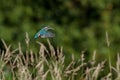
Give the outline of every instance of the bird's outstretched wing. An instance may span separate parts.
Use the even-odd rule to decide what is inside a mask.
[[[54,28],[47,26],[42,29],[47,31],[51,29],[52,30],[54,30]]]
[[[41,35],[41,38],[46,38],[55,37],[55,34],[52,33],[48,31],[47,33]]]

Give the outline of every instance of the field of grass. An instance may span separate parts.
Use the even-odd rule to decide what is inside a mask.
[[[120,80],[120,57],[119,52],[116,58],[116,66],[113,67],[111,64],[111,61],[108,62],[104,60],[98,63],[96,63],[96,51],[94,51],[92,60],[86,61],[86,59],[84,55],[84,50],[81,54],[79,59],[77,60],[76,60],[74,55],[70,55],[71,57],[71,61],[66,64],[66,60],[67,56],[65,56],[63,52],[63,48],[61,47],[54,48],[50,42],[49,38],[47,41],[47,42],[49,46],[48,50],[45,45],[42,43],[38,41],[36,43],[40,46],[39,48],[39,52],[35,53],[29,47],[29,38],[26,34],[26,44],[29,49],[26,50],[26,52],[23,52],[22,47],[20,42],[18,43],[18,47],[14,50],[12,50],[12,46],[7,44],[2,38],[3,45],[4,43],[5,50],[1,50],[0,53],[0,80]],[[109,69],[107,73],[106,71],[106,68]],[[109,63],[107,66],[106,63]]]

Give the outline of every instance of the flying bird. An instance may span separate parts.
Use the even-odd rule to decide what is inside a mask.
[[[35,38],[48,38],[56,36],[54,35],[56,34],[51,33],[53,32],[47,31],[54,28],[49,27],[45,27],[43,28],[36,33],[34,37]]]

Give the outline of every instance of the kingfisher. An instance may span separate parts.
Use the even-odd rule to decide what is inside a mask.
[[[55,37],[55,34],[51,33],[53,32],[47,31],[51,29],[53,30],[53,28],[49,27],[45,27],[43,28],[36,33],[34,37],[35,38],[48,38]]]

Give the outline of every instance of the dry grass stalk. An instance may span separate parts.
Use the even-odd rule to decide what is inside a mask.
[[[108,48],[110,45],[109,36],[107,30],[106,32],[106,41]]]
[[[92,61],[90,61],[92,66],[88,67],[88,62],[85,61],[85,57],[83,52],[86,52],[84,51],[83,51],[80,57],[80,59],[76,60],[74,55],[72,53],[71,61],[67,66],[65,63],[65,58],[67,58],[63,53],[63,48],[58,46],[56,50],[47,38],[47,41],[49,46],[48,50],[47,48],[44,44],[38,41],[36,42],[40,45],[40,49],[38,53],[34,53],[30,47],[29,48],[30,44],[29,45],[30,40],[27,32],[25,41],[27,46],[27,50],[25,51],[22,50],[22,47],[20,41],[18,44],[18,48],[14,49],[16,50],[11,50],[11,45],[7,46],[7,45],[3,39],[2,40],[3,43],[5,48],[5,51],[0,51],[1,52],[0,59],[0,79],[5,80],[7,79],[6,74],[7,72],[3,69],[7,69],[12,72],[8,73],[13,75],[12,76],[11,80],[46,80],[49,78],[52,80],[76,80],[76,76],[83,80],[98,80],[101,72],[104,71],[105,63],[105,61],[102,61],[102,62],[95,65],[96,61],[96,49],[93,53]],[[112,80],[112,70],[114,70],[115,71],[117,75],[115,79],[118,80],[120,79],[120,57],[118,53],[117,58],[116,67],[114,67],[111,65],[111,61],[109,61],[109,65],[110,71],[106,76],[100,78],[100,79],[105,80]],[[108,33],[106,31],[106,37],[107,45],[109,48],[110,44],[108,37]],[[79,74],[80,73],[82,74]]]

